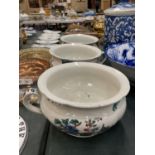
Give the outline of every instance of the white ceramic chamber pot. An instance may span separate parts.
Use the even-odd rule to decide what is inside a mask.
[[[50,52],[52,55],[53,56],[61,60],[63,62],[61,63],[72,62],[81,62],[79,61],[93,62],[104,63],[106,59],[107,58],[105,58],[101,60],[99,59],[101,59],[101,55],[105,54],[98,48],[93,46],[88,45],[78,44],[73,43],[71,44],[62,44],[56,48],[55,49],[51,49]]]
[[[126,76],[122,73],[114,68],[99,64],[95,63],[85,62],[75,62],[56,66],[45,71],[39,78],[38,82],[38,86],[40,93],[40,109],[30,104],[30,99],[32,94],[25,96],[23,103],[25,107],[32,111],[41,113],[55,126],[62,131],[68,134],[76,137],[80,137],[84,138],[93,136],[103,132],[111,127],[119,121],[122,117],[125,112],[126,108],[126,95],[128,94],[130,87],[129,82]]]
[[[90,35],[80,34],[72,34],[68,35],[65,35],[60,38],[63,44],[64,43],[78,43],[88,45],[96,45],[99,40],[98,38]]]

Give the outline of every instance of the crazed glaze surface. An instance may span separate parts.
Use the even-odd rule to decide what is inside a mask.
[[[76,137],[80,137],[84,138],[94,136],[105,131],[117,123],[117,121],[121,119],[126,109],[126,98],[124,98],[118,102],[108,106],[104,107],[100,107],[92,109],[84,109],[65,106],[55,103],[43,96],[41,100],[41,108],[44,115],[48,118],[50,122],[60,130],[68,134]]]
[[[130,90],[130,86],[127,77],[120,72],[112,68],[107,66],[94,63],[82,62],[75,62],[56,66],[52,68],[45,71],[39,78],[38,82],[38,86],[40,94],[40,99],[38,100],[40,104],[40,108],[35,111],[39,112],[40,109],[43,115],[55,126],[62,131],[70,135],[78,137],[90,137],[103,132],[111,127],[119,121],[122,117],[125,111],[126,107],[126,96]],[[23,105],[29,109],[34,111],[34,108],[32,105],[26,103],[26,97]],[[66,87],[63,89],[61,88]]]

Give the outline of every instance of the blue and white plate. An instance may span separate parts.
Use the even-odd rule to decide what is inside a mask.
[[[135,43],[133,42],[129,42],[131,43],[116,44],[110,45],[110,46],[106,48],[105,53],[109,59],[110,58],[113,61],[129,67],[133,67],[134,69],[135,65]]]

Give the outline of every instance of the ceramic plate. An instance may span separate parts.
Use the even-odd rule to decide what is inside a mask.
[[[47,30],[42,31],[45,33],[54,33],[58,34],[62,32],[61,31],[57,31]]]
[[[106,54],[108,58],[109,58],[113,61],[130,67],[135,67],[135,43],[133,42],[129,42],[131,43],[115,44],[111,45],[108,47],[107,48],[105,51]]]
[[[60,34],[50,33],[52,34],[44,33],[39,36],[44,37],[52,38],[55,37],[60,37]]]
[[[30,31],[34,30],[33,27],[25,27],[24,30]]]
[[[38,44],[34,44],[30,47],[38,47],[41,48],[39,47],[44,47],[44,45]]]
[[[43,36],[39,36],[38,39],[40,40],[51,41],[56,40],[60,38],[59,36],[53,37]]]
[[[54,50],[61,45],[57,44],[52,44],[54,45],[50,45],[49,48],[51,49],[50,51],[49,49],[49,51],[52,56],[51,51],[52,50],[53,50]]]
[[[45,45],[38,44],[34,44],[30,47],[38,48],[36,47],[42,47],[47,48],[54,49],[60,45],[58,44],[57,44],[47,45],[49,44]]]
[[[36,43],[40,44],[44,45],[42,44],[47,45],[54,44],[59,42],[59,40],[48,41],[42,40],[36,40]]]
[[[26,30],[25,32],[27,33],[36,34],[37,33],[36,30]]]
[[[27,127],[25,122],[23,118],[20,116],[19,117],[19,152],[21,153],[25,145],[27,139],[28,133]]]
[[[31,37],[29,36],[33,36],[34,35],[30,33],[26,33],[26,36]]]

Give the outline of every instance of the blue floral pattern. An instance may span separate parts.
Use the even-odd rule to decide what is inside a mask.
[[[81,121],[80,123],[79,121],[75,119],[69,120],[70,119],[66,119],[58,120],[60,119],[55,119],[54,122],[55,125],[59,128],[65,132],[66,132],[70,134],[77,135],[79,132],[77,128],[77,126],[81,125]]]
[[[93,119],[89,119],[83,122],[83,124],[84,125],[82,130],[79,130],[78,127],[80,127],[82,124],[79,120],[75,119],[55,119],[54,122],[55,126],[61,130],[62,131],[74,136],[81,136],[83,137],[92,136],[96,134],[97,134],[100,129],[99,129],[97,124],[101,121],[102,121],[102,118],[101,117],[97,117],[92,120]]]
[[[105,19],[105,47],[110,44],[117,43],[131,42],[135,40],[135,16],[133,15],[129,16],[106,16]]]
[[[116,62],[120,63],[124,65],[126,65],[130,67],[135,67],[135,44],[134,42],[130,42],[130,43],[119,44],[115,44],[111,45],[106,48],[105,53],[107,56],[109,58]]]

